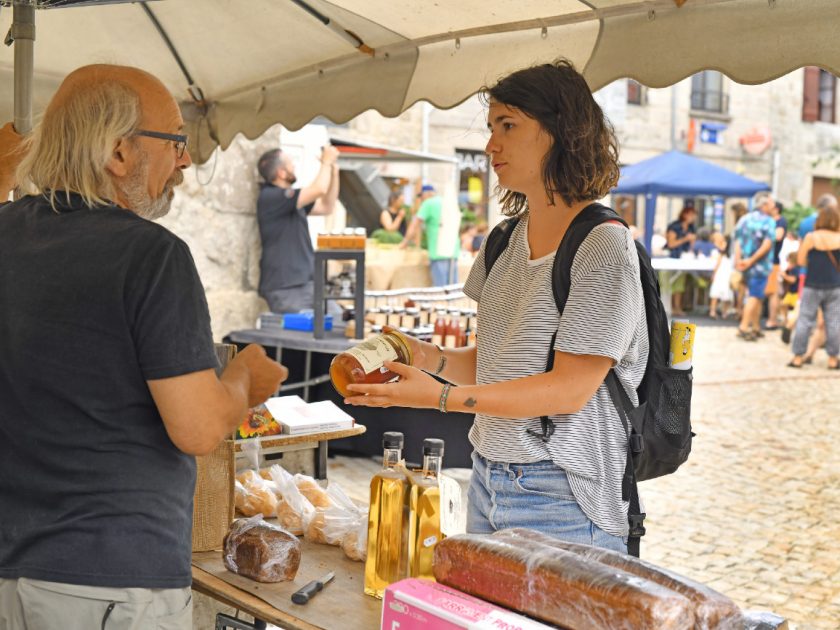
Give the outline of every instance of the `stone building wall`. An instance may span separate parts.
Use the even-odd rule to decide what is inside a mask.
[[[695,142],[693,154],[743,175],[775,186],[774,194],[785,204],[811,204],[813,177],[840,178],[840,170],[835,167],[836,160],[828,160],[832,147],[840,144],[840,126],[830,123],[802,121],[804,70],[797,70],[768,83],[757,85],[741,85],[724,77],[724,91],[729,99],[728,111],[724,114],[702,113],[691,109],[691,77],[669,87],[660,89],[644,89],[644,99],[641,105],[628,104],[614,98],[604,105],[605,111],[615,126],[621,147],[621,162],[628,165],[674,149],[686,150],[690,118],[696,118],[698,134],[701,121],[727,125],[722,144]],[[773,142],[771,148],[758,156],[747,153],[740,145],[739,137],[758,124],[770,127]],[[657,209],[657,225],[660,229],[681,207],[679,201],[660,196]],[[618,84],[626,92],[626,81],[619,81],[604,90],[615,90]],[[674,123],[674,141],[672,146],[672,111]],[[640,197],[638,205],[644,205]]]

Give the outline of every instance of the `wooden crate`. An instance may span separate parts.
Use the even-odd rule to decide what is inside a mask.
[[[234,516],[234,499],[235,455],[234,442],[232,438],[224,440],[210,455],[196,457],[196,481],[193,512],[192,551],[208,551],[221,549],[224,537]],[[236,354],[236,346],[228,344],[215,344],[220,365],[219,374]]]

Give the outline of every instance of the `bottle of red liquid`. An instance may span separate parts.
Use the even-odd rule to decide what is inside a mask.
[[[432,338],[432,343],[440,347],[443,347],[446,333],[447,323],[445,311],[442,310],[437,312]]]
[[[450,315],[449,321],[446,327],[444,342],[444,347],[449,348],[455,348],[459,347],[462,330],[460,324],[460,313],[457,311],[452,311]]]

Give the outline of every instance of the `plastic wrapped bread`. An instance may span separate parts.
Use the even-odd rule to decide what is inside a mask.
[[[573,630],[608,628],[612,630],[689,630],[695,625],[694,605],[686,597],[651,581],[582,557],[572,552],[551,547],[525,538],[507,539],[499,536],[462,534],[450,537],[438,542],[435,548],[433,570],[437,581],[475,596],[527,614],[541,620]]]
[[[306,531],[306,526],[314,516],[314,508],[307,498],[297,488],[293,476],[279,465],[273,465],[269,470],[272,479],[276,487],[276,491],[282,499],[278,504],[276,512],[278,520],[282,527],[297,535],[301,535]]]
[[[313,516],[306,525],[304,535],[307,541],[323,544],[339,545],[347,527],[341,527],[339,523],[355,520],[360,510],[346,494],[337,483],[330,483],[325,493],[327,500],[327,507],[316,507]],[[327,526],[328,517],[331,525]]]
[[[300,541],[291,533],[276,525],[268,523],[259,515],[250,518],[234,520],[228,533],[225,537],[223,547],[223,561],[227,570],[260,582],[276,582],[293,580],[300,564],[301,548]]]
[[[739,607],[728,597],[702,584],[632,556],[600,548],[561,541],[541,533],[528,529],[514,528],[500,531],[493,535],[509,539],[525,539],[572,552],[580,556],[627,572],[633,575],[650,580],[685,596],[695,605],[695,630],[734,630],[743,628],[743,616]]]
[[[234,486],[234,501],[236,510],[245,516],[252,516],[260,514],[266,517],[276,516],[278,500],[273,488],[273,483],[263,480],[255,470],[247,470],[237,475]]]
[[[321,487],[314,478],[305,475],[297,474],[293,476],[295,484],[298,489],[310,502],[316,508],[326,508],[332,505],[328,492]]]

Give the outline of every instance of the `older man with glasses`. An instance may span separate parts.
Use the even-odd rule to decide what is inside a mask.
[[[0,207],[0,547],[0,629],[191,628],[191,534],[196,455],[209,453],[240,423],[248,408],[265,400],[286,376],[285,368],[268,359],[259,346],[248,346],[218,376],[205,295],[187,244],[153,220],[168,213],[177,186],[191,162],[179,107],[158,79],[136,68],[101,65],[79,68],[63,81],[34,133],[23,141],[16,181],[38,192]],[[15,144],[15,135],[5,126],[0,142]]]

